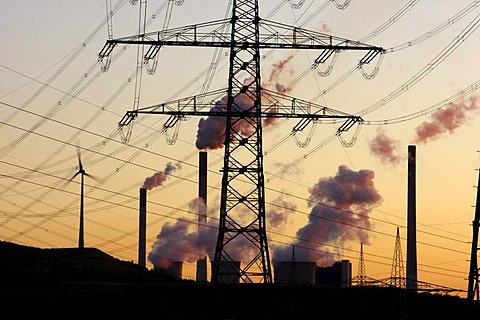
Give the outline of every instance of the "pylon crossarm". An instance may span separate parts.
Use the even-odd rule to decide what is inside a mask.
[[[123,127],[129,125],[135,120],[139,113],[144,114],[159,114],[172,115],[165,123],[164,127],[168,128],[172,127],[177,123],[179,119],[183,119],[188,115],[183,113],[183,110],[189,111],[194,113],[198,110],[209,110],[212,112],[217,111],[217,109],[210,110],[215,106],[215,101],[219,100],[225,95],[226,89],[222,89],[198,95],[188,97],[146,107],[140,108],[136,110],[128,111],[126,113],[119,122],[119,127]],[[219,106],[223,111],[226,107],[226,104],[220,102]]]
[[[217,111],[226,110],[226,102],[222,98],[226,96],[227,89],[223,88],[217,90],[197,95],[186,97],[180,99],[172,100],[158,104],[140,108],[136,111],[140,113],[155,113],[168,114],[169,112],[172,114],[182,111],[194,111],[209,110],[217,105],[219,110]]]
[[[225,27],[230,25],[230,19],[221,19],[203,23],[195,24],[159,31],[150,32],[143,34],[138,34],[107,40],[106,44],[146,44],[166,46],[178,45],[191,46],[203,46],[209,43],[218,43],[218,46],[225,47],[227,42],[229,45],[231,38],[231,33],[225,31]],[[104,48],[101,52],[107,52]]]
[[[118,126],[121,127],[127,126],[128,125],[133,122],[133,121],[137,116],[137,112],[135,111],[128,111],[122,118],[119,122]]]
[[[245,93],[240,93],[234,98],[236,102],[236,109],[231,111],[230,114],[233,118],[238,117],[243,119],[260,117],[265,118],[307,118],[313,120],[326,120],[330,119],[332,123],[336,123],[335,119],[349,119],[354,122],[344,126],[342,131],[347,131],[355,122],[363,122],[362,118],[324,106],[286,95],[266,89],[262,89],[262,109],[260,113],[243,109],[245,104],[242,103],[242,99],[245,100]],[[224,88],[207,93],[188,97],[141,108],[134,111],[128,111],[119,123],[125,125],[134,120],[138,114],[159,114],[179,116],[215,116],[226,117],[227,101],[225,97],[226,91]]]
[[[326,119],[343,119],[352,117],[351,114],[308,101],[270,90],[262,88],[262,101],[263,109],[267,109],[271,117],[283,117],[301,118],[305,117],[307,118],[311,117],[315,119],[325,118]]]
[[[362,123],[363,121],[363,119],[361,117],[357,116],[351,116],[337,129],[337,133],[340,134],[347,131],[354,125],[358,123]]]
[[[116,44],[139,44],[155,46],[177,46],[200,47],[222,47],[227,48],[236,47],[245,49],[249,48],[272,49],[312,49],[351,50],[364,50],[378,52],[385,52],[385,49],[357,41],[330,35],[298,27],[291,26],[277,22],[266,20],[259,20],[259,33],[258,42],[246,37],[244,41],[236,41],[232,43],[231,34],[226,28],[231,22],[231,19],[224,19],[204,23],[189,25],[160,31],[150,32],[143,34],[139,34],[108,40],[98,57],[106,57],[111,53]]]
[[[318,32],[273,21],[264,19],[261,19],[259,23],[260,38],[261,42],[272,47],[283,48],[288,47],[297,49],[301,48],[308,49],[321,49],[344,50],[369,50],[381,52],[385,51],[383,48],[356,41],[324,33]],[[261,43],[260,48],[264,47]]]
[[[103,59],[104,58],[109,57],[111,53],[116,45],[116,43],[114,42],[107,41],[102,49],[99,53],[98,55],[100,63]]]

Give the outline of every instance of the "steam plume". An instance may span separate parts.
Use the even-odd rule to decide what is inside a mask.
[[[179,261],[194,262],[207,256],[212,260],[214,256],[218,231],[218,219],[208,219],[199,226],[192,222],[187,218],[181,218],[176,221],[167,223],[163,225],[151,250],[148,255],[148,259],[155,267],[166,268],[170,265],[172,261]],[[287,201],[284,197],[279,197],[274,201],[277,205],[266,212],[268,223],[272,230],[281,231],[285,228],[288,222],[288,216],[296,209],[296,205]],[[252,242],[244,237],[238,237],[233,240],[235,244],[229,247],[229,254],[235,261],[244,261],[252,258],[257,252],[258,248],[253,245]],[[204,205],[202,198],[196,198],[190,204],[190,210],[194,212],[198,212],[198,205]],[[210,209],[207,215],[211,217],[216,214],[216,209]]]
[[[205,119],[203,118],[199,119],[196,144],[197,149],[202,150],[213,150],[222,148],[225,140],[226,124],[226,120],[224,116],[210,116]],[[273,67],[266,81],[261,86],[265,88],[275,88],[277,92],[284,92],[290,91],[281,84],[277,82],[282,72],[286,70],[294,55],[291,55],[271,66]],[[248,110],[253,106],[254,102],[250,96],[244,93],[241,93],[234,97],[234,104],[233,108],[237,111],[244,110]],[[242,119],[234,124],[233,130],[243,137],[247,136],[253,133],[255,129],[251,122],[251,119]],[[225,113],[227,104],[227,95],[218,100],[211,111]],[[267,118],[263,119],[263,126],[270,126],[275,124],[279,120],[274,118]],[[254,80],[250,78],[243,81],[247,85]],[[274,107],[266,112],[277,112],[277,109]],[[268,94],[262,93],[263,97],[268,98]]]
[[[269,230],[283,231],[288,223],[288,217],[292,215],[293,212],[297,209],[297,205],[295,203],[287,201],[282,195],[273,201],[274,206],[266,211],[266,216],[267,226]]]
[[[334,177],[320,179],[310,190],[310,196],[308,202],[312,209],[309,215],[308,223],[297,231],[295,244],[297,260],[316,261],[317,265],[329,265],[334,262],[330,246],[343,247],[351,241],[368,243],[369,239],[368,230],[372,227],[368,216],[372,207],[383,200],[374,185],[374,172],[370,170],[353,171],[346,166],[342,165]],[[283,246],[274,248],[273,257],[274,261],[291,260],[291,248]]]
[[[155,173],[153,176],[149,177],[146,178],[142,186],[142,188],[144,188],[148,190],[150,190],[163,184],[164,181],[166,180],[167,176],[171,174],[179,165],[177,165],[177,167],[173,166],[171,163],[167,163],[167,164],[164,171]]]
[[[196,224],[191,222],[186,218],[181,218],[173,222],[168,222],[164,224],[155,242],[152,246],[152,250],[148,253],[148,260],[156,267],[165,268],[169,266],[172,261],[184,261],[192,263],[207,256],[213,259],[218,229],[218,220],[210,219],[202,224],[202,228],[197,228]],[[190,209],[196,212],[199,204],[203,202],[199,197],[190,203]]]
[[[416,128],[416,134],[415,141],[418,143],[427,143],[428,140],[437,140],[443,133],[453,133],[458,128],[469,120],[466,113],[478,110],[477,97],[471,97],[467,103],[463,102],[456,104],[451,104],[444,109],[440,109],[431,115],[431,122],[424,122]]]
[[[289,79],[293,75],[293,70],[288,68],[289,64],[293,60],[294,55],[292,54],[272,65],[272,69],[266,82],[262,83],[263,87],[274,88],[279,92],[287,92],[291,90],[286,88],[279,82],[281,77],[286,71]]]
[[[196,144],[197,149],[202,150],[213,150],[221,148],[223,145],[225,137],[226,125],[225,118],[222,116],[210,116],[205,119],[204,118],[200,118],[198,125],[197,137]],[[224,96],[221,100],[216,102],[215,106],[210,110],[213,112],[218,112],[222,113],[226,112],[227,96]]]
[[[377,133],[376,137],[369,142],[369,148],[371,153],[379,158],[382,162],[387,163],[394,164],[398,164],[401,159],[397,153],[397,149],[398,141],[393,140],[385,134],[384,130],[380,128],[377,128]]]

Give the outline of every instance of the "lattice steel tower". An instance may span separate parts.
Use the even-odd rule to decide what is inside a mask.
[[[390,284],[398,288],[406,288],[406,283],[404,269],[402,254],[401,245],[401,240],[399,232],[399,228],[397,226],[397,231],[396,236],[392,266],[390,281]]]
[[[364,257],[363,248],[363,243],[361,243],[360,254],[358,270],[357,276],[358,284],[359,286],[363,286],[366,285],[366,273]]]
[[[120,127],[129,127],[139,113],[171,115],[164,125],[165,130],[172,127],[179,121],[188,116],[225,117],[225,135],[219,230],[212,268],[212,283],[237,282],[272,283],[272,275],[266,229],[262,139],[262,118],[298,118],[302,120],[292,129],[299,132],[310,123],[322,118],[322,123],[336,123],[343,119],[337,131],[337,135],[362,122],[361,118],[262,88],[260,68],[261,49],[313,49],[322,51],[314,62],[314,66],[324,62],[334,53],[345,50],[364,50],[369,52],[359,61],[359,66],[370,63],[377,55],[386,51],[382,48],[321,33],[266,20],[260,18],[258,0],[233,0],[232,13],[229,19],[220,20],[155,32],[108,40],[99,54],[99,60],[107,59],[117,44],[150,45],[144,56],[145,63],[155,58],[160,48],[164,46],[208,47],[229,49],[229,64],[228,87],[215,91],[127,112],[119,123]],[[242,261],[242,266],[238,265],[238,258],[233,253],[240,247],[251,253],[247,261]]]

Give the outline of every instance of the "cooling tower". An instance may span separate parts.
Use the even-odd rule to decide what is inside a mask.
[[[350,260],[342,260],[335,262],[331,267],[317,267],[315,275],[315,284],[320,285],[332,286],[345,288],[351,286],[352,273],[351,270],[352,268]]]
[[[182,279],[183,267],[183,261],[172,261],[170,265],[165,269],[167,273],[168,274],[173,277],[177,279]]]
[[[277,284],[293,284],[298,285],[315,284],[315,279],[316,263],[308,261],[280,261],[275,264],[274,269],[274,282]]]
[[[202,226],[206,221],[206,214],[207,192],[207,152],[202,150],[199,154],[199,175],[198,179],[199,181],[198,196],[202,201],[198,208],[198,223],[199,221],[198,229],[202,228]],[[203,282],[207,281],[207,257],[198,260],[197,262],[196,277],[196,281]]]
[[[417,289],[417,263],[416,240],[416,145],[408,145],[408,173],[407,218],[407,248],[406,271],[406,285],[407,289]]]
[[[341,268],[341,286],[342,288],[349,287],[351,286],[352,274],[352,266],[349,260],[343,260],[340,262]]]
[[[143,267],[147,266],[146,265],[146,191],[148,191],[144,188],[140,188],[139,205],[139,234],[138,257],[138,264]]]

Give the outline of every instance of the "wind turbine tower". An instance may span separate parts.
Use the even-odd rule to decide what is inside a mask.
[[[97,179],[95,177],[85,172],[81,159],[81,156],[79,148],[77,148],[78,166],[78,170],[76,174],[70,179],[70,181],[72,180],[79,175],[81,176],[81,183],[80,204],[79,231],[78,244],[78,248],[83,250],[84,246],[84,186],[85,176],[89,177],[93,179]]]

